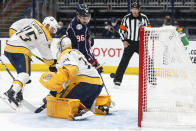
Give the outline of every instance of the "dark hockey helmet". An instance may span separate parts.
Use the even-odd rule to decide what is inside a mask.
[[[79,4],[76,10],[76,14],[81,17],[90,17],[91,16],[88,6],[85,4]]]
[[[131,8],[135,8],[139,9],[140,7],[139,3],[138,2],[134,2],[131,4]]]

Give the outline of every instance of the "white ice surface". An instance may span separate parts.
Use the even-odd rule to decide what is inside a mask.
[[[105,131],[103,130],[122,131],[126,130],[133,131],[176,131],[185,131],[190,130],[192,131],[196,129],[183,129],[161,128],[137,128],[137,118],[138,96],[138,75],[125,75],[120,89],[113,89],[113,84],[112,80],[109,76],[109,74],[102,74],[104,81],[109,92],[112,97],[112,100],[116,103],[115,110],[111,115],[105,116],[91,116],[88,120],[82,121],[71,121],[64,119],[52,118],[47,116],[45,111],[38,114],[35,114],[31,112],[24,107],[20,107],[17,111],[14,111],[4,103],[5,102],[0,101],[0,129],[5,129],[14,131],[18,130],[23,131],[35,130],[38,131],[38,130],[42,131],[47,130],[47,131],[52,130],[76,131],[100,131],[98,130]],[[40,72],[32,72],[31,80],[32,78],[32,83],[27,85],[24,89],[24,98],[31,103],[37,107],[40,106],[42,98],[46,97],[48,90],[41,86],[39,82],[39,78],[41,74]],[[12,82],[11,78],[7,72],[1,71],[0,74],[0,94],[6,91],[10,86]],[[101,94],[106,94],[104,87]],[[15,72],[11,72],[15,75]]]

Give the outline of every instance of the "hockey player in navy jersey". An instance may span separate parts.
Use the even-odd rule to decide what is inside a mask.
[[[77,49],[81,52],[82,52],[84,56],[85,56],[88,61],[89,62],[97,69],[99,73],[102,73],[103,71],[103,67],[101,66],[100,65],[94,55],[91,51],[91,47],[93,46],[94,42],[93,33],[91,33],[90,28],[90,27],[89,23],[91,18],[91,14],[90,14],[88,6],[85,4],[79,4],[76,10],[76,18],[75,16],[69,25],[67,30],[67,34],[71,40],[72,42],[72,48]]]

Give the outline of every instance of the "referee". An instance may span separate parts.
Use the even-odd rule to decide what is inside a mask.
[[[131,13],[128,14],[122,19],[119,32],[120,34],[120,36],[123,42],[124,48],[124,52],[118,67],[116,72],[117,73],[110,76],[114,78],[114,88],[116,88],[120,87],[123,77],[125,71],[128,65],[130,60],[134,53],[135,52],[139,54],[139,37],[140,27],[143,26],[150,26],[149,20],[148,19],[146,15],[142,13],[140,13],[140,7],[139,3],[135,2],[134,1],[131,5]]]

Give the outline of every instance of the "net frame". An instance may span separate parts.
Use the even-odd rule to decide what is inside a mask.
[[[144,119],[144,114],[146,119],[154,115],[154,119],[156,120],[160,117],[167,119],[169,124],[162,123],[160,119],[160,121],[159,125],[155,125],[161,127],[163,126],[170,127],[196,127],[196,121],[190,122],[191,121],[194,119],[196,120],[196,110],[192,112],[186,112],[185,115],[190,116],[190,120],[189,117],[185,117],[184,114],[178,112],[174,113],[173,112],[169,113],[165,113],[164,110],[161,115],[160,112],[155,112],[153,115],[153,111],[149,113],[147,107],[148,103],[147,99],[148,95],[147,94],[148,90],[146,89],[148,88],[147,86],[149,78],[148,65],[148,60],[147,62],[149,52],[151,53],[151,57],[153,61],[154,59],[155,44],[154,39],[156,40],[156,38],[153,39],[152,44],[153,45],[148,45],[148,31],[152,30],[147,27],[141,27],[140,30],[140,38],[139,61],[139,77],[138,104],[138,126],[140,127],[145,125],[150,126],[155,126],[151,122],[147,123],[142,123],[142,122]],[[178,124],[174,123],[176,122],[169,121],[175,119],[180,119],[180,117],[181,117],[188,120],[189,122],[182,123],[184,122],[180,120]],[[194,81],[195,81],[189,74],[187,79],[190,81],[192,87],[193,85],[194,87]],[[162,27],[154,29],[167,29],[175,30],[175,27]],[[191,66],[193,65],[192,64],[190,60],[188,61],[183,59],[182,62],[185,62]],[[186,58],[189,57],[188,54],[189,53],[184,52]],[[192,71],[191,71],[187,73],[190,74],[196,74]],[[184,106],[191,106],[188,104],[184,104],[186,105],[181,105]],[[148,46],[151,46],[151,50],[150,52]],[[179,47],[183,50],[185,49],[183,47]],[[191,67],[191,69],[195,69],[192,67]],[[192,107],[190,108],[194,108],[196,107]],[[148,112],[148,114],[146,113],[144,112]],[[195,89],[192,90],[195,91]],[[153,68],[155,67],[150,67]],[[174,115],[175,113],[175,117]]]

